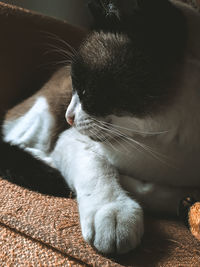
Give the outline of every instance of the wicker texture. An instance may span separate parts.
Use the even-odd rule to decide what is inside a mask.
[[[27,266],[31,265],[38,266],[40,262],[44,266],[58,266],[63,261],[62,266],[72,263],[72,267],[76,264],[82,265],[99,266],[186,266],[197,266],[200,261],[200,244],[182,224],[175,221],[163,220],[149,218],[145,218],[146,230],[142,245],[136,250],[127,255],[110,259],[99,254],[82,239],[77,208],[75,200],[45,196],[28,190],[12,184],[4,180],[0,180],[0,240],[1,244],[0,249],[1,261],[7,264],[11,263],[18,267],[22,262],[22,266]]]
[[[35,266],[86,266],[76,262],[78,261],[74,261],[65,255],[54,250],[33,239],[31,239],[8,228],[0,224],[0,266],[27,266],[25,267]]]

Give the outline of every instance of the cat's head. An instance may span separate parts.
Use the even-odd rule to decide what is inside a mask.
[[[91,1],[91,7],[92,11],[96,17],[96,29],[90,34],[81,46],[72,63],[71,71],[73,90],[73,94],[71,102],[67,110],[66,115],[68,122],[73,125],[81,132],[95,139],[93,135],[98,135],[103,129],[96,131],[95,126],[99,120],[104,123],[100,126],[105,127],[107,123],[112,123],[113,116],[117,117],[119,126],[120,126],[120,121],[124,121],[124,117],[137,118],[144,118],[149,115],[155,114],[168,105],[173,98],[176,92],[173,91],[171,86],[177,65],[183,54],[185,39],[185,23],[184,18],[180,11],[167,0],[129,0],[97,1]]]

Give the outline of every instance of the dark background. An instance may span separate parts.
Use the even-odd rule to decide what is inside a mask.
[[[16,5],[25,8],[48,15],[58,18],[66,20],[71,23],[77,25],[82,26],[86,26],[87,28],[90,19],[88,14],[86,4],[87,6],[87,0],[1,0],[0,2],[4,2],[10,4]]]

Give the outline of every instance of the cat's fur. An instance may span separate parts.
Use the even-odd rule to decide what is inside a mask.
[[[47,85],[37,94],[9,112],[3,125],[4,141],[17,145],[59,170],[72,190],[76,192],[79,207],[81,227],[84,239],[103,253],[124,253],[136,247],[139,243],[143,234],[143,211],[142,206],[150,210],[175,214],[178,203],[185,195],[194,193],[200,185],[199,175],[200,141],[200,104],[200,38],[198,34],[200,23],[200,16],[190,8],[163,0],[114,0],[104,2],[103,8],[100,1],[91,1],[90,7],[96,18],[95,31],[89,35],[74,58],[71,66],[72,86],[72,99],[66,111],[66,120],[75,127],[68,128],[63,125],[65,110],[68,104],[67,89],[70,85],[71,78],[66,68],[61,69]],[[62,120],[58,129],[58,118]],[[55,113],[58,106],[59,112]],[[56,143],[55,133],[58,138]]]

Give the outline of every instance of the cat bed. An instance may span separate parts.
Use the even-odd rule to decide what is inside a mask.
[[[53,197],[40,194],[10,183],[0,178],[0,266],[113,266],[199,266],[200,258],[200,242],[196,240],[182,223],[174,219],[164,218],[155,218],[145,215],[145,234],[141,244],[136,250],[126,255],[120,256],[107,257],[97,253],[94,249],[84,242],[82,238],[76,201],[72,199]],[[40,88],[56,69],[59,55],[49,51],[49,45],[58,42],[57,36],[65,40],[76,48],[85,35],[85,30],[76,28],[64,22],[60,21],[1,3],[0,8],[0,30],[1,34],[0,51],[0,79],[1,83],[0,98],[0,110],[2,111],[10,107]]]

